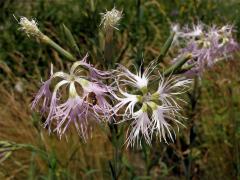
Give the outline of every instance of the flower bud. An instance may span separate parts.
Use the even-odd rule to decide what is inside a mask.
[[[122,11],[118,11],[115,7],[110,11],[106,11],[105,13],[101,13],[102,17],[100,25],[103,25],[103,28],[106,30],[110,28],[114,28],[118,30],[118,28],[117,28],[119,20],[122,18]]]
[[[30,20],[29,20],[25,17],[21,17],[19,23],[19,25],[22,27],[18,28],[23,31],[29,36],[39,37],[43,35],[42,34],[40,30],[38,28],[37,23],[34,19]]]

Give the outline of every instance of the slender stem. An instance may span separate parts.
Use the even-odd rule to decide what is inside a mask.
[[[182,69],[177,72],[179,73],[183,73],[191,69],[196,65],[192,64],[191,65],[187,65],[187,66],[180,68]]]
[[[195,76],[194,79],[193,89],[191,95],[190,93],[191,107],[191,112],[189,118],[189,122],[190,126],[189,131],[189,142],[188,147],[190,151],[190,152],[186,158],[185,161],[185,176],[187,180],[190,180],[191,178],[191,169],[193,160],[192,157],[192,153],[191,153],[192,148],[194,148],[195,137],[197,136],[195,130],[196,126],[195,122],[196,108],[197,108],[196,106],[198,102],[199,96],[200,87],[199,84],[199,80],[197,76]]]
[[[121,152],[119,148],[119,146],[121,143],[119,139],[120,137],[118,131],[118,125],[116,124],[111,124],[110,122],[109,126],[111,134],[111,142],[114,148],[113,160],[108,162],[110,163],[109,164],[112,176],[113,179],[116,180],[118,179],[120,171],[120,160]]]
[[[167,69],[163,74],[165,76],[167,76],[174,73],[178,70],[190,59],[191,59],[191,54],[186,54],[182,56],[182,58],[181,56],[179,60],[177,60],[177,62]]]
[[[162,48],[158,57],[157,56],[158,63],[162,62],[164,57],[165,57],[168,51],[172,44],[175,34],[176,33],[172,32],[171,33],[168,38],[166,42],[164,44]]]
[[[141,13],[142,15],[141,8],[141,0],[136,0],[136,19],[135,34],[137,45],[136,43],[137,52],[135,60],[135,62],[134,62],[137,68],[139,68],[141,64],[143,49],[143,42],[141,41],[140,32],[141,22],[142,24],[141,19]],[[143,69],[143,66],[140,67]]]
[[[76,61],[76,59],[72,54],[65,50],[56,43],[51,39],[47,36],[45,35],[43,35],[42,39],[41,37],[42,42],[43,42],[49,45],[62,55],[69,60],[74,61]]]
[[[107,64],[108,68],[108,69],[113,68],[114,64],[115,64],[113,54],[113,49],[114,51],[113,44],[113,27],[112,29],[111,27],[106,30],[105,42],[104,57],[105,63]]]
[[[229,95],[230,107],[232,108],[229,108],[229,120],[230,118],[232,125],[233,123],[233,127],[232,131],[231,136],[233,147],[233,154],[232,158],[235,159],[235,162],[233,161],[236,165],[235,169],[236,173],[236,179],[239,180],[240,178],[240,164],[239,147],[239,143],[237,138],[237,134],[239,126],[239,123],[237,119],[236,118],[236,113],[235,115],[236,110],[233,108],[235,108],[234,103],[234,97],[235,97],[233,93],[234,93],[232,87],[228,87]]]
[[[173,74],[179,70],[190,58],[191,60],[191,54],[186,54],[184,55],[177,60],[177,62],[168,68],[163,74],[165,76],[169,76],[167,75]],[[160,79],[160,77],[158,78],[154,81],[152,81],[148,84],[150,85],[154,85],[153,84]]]
[[[113,160],[109,162],[110,169],[112,176],[113,179],[116,180],[118,179],[120,173],[120,169],[121,151],[119,145],[120,143],[118,129],[118,124],[116,124],[110,123],[109,125],[111,136],[111,142],[114,148],[114,151]],[[114,51],[114,40],[113,42],[114,29],[110,27],[107,29],[106,30],[105,40],[104,55],[104,59],[106,66],[107,69],[109,70],[115,66]],[[112,118],[112,122],[114,121]]]

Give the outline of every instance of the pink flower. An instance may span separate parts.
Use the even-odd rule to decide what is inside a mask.
[[[41,113],[48,113],[48,115],[44,125],[49,128],[49,132],[53,131],[52,130],[51,126],[55,126],[54,130],[58,133],[60,137],[64,134],[70,125],[73,124],[76,128],[78,133],[86,140],[88,136],[88,127],[91,123],[89,122],[100,122],[105,119],[105,121],[109,119],[112,112],[112,107],[110,103],[112,99],[111,93],[112,87],[105,85],[102,81],[103,78],[108,78],[111,73],[98,70],[86,62],[86,55],[82,61],[75,62],[72,66],[70,70],[70,74],[62,72],[57,72],[51,75],[50,79],[43,83],[32,104],[32,108],[36,108],[37,104],[38,104],[43,100]],[[82,72],[86,72],[84,71],[88,70],[89,76],[85,76]],[[53,92],[50,91],[50,85],[54,86]],[[54,81],[52,80],[56,78],[57,84],[53,85]],[[66,93],[64,96],[64,89],[67,89]]]
[[[187,27],[180,31],[179,28],[173,28],[174,31],[176,31],[175,44],[180,47],[180,51],[181,55],[185,53],[191,53],[192,59],[185,64],[190,65],[195,65],[191,70],[191,72],[199,73],[203,72],[207,68],[213,66],[217,62],[221,60],[228,59],[226,58],[231,57],[231,53],[239,49],[239,45],[235,40],[233,36],[233,26],[229,25],[224,26],[220,27],[215,26],[209,27],[203,24],[199,24],[191,28]]]
[[[41,112],[40,110],[41,114],[47,113],[46,112],[50,109],[47,107],[49,107],[52,95],[52,92],[50,90],[50,86],[51,80],[46,80],[48,81],[43,82],[43,84],[40,89],[36,96],[31,105],[31,109],[37,108],[36,107],[42,97],[43,99],[43,101],[41,107],[42,105]]]

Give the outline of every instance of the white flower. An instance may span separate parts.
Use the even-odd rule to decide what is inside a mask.
[[[126,68],[122,66],[120,66],[121,71],[118,71],[118,76],[117,83],[119,92],[119,96],[115,94],[114,96],[119,102],[114,108],[114,112],[120,111],[120,109],[125,109],[121,115],[123,116],[123,121],[129,120],[133,120],[128,130],[127,145],[133,146],[136,144],[141,147],[141,140],[144,139],[147,144],[151,145],[152,136],[155,135],[159,138],[160,142],[163,139],[167,144],[168,140],[174,141],[175,136],[172,135],[172,131],[175,134],[172,124],[176,124],[177,126],[182,123],[178,119],[184,118],[183,117],[180,112],[182,108],[178,102],[183,101],[179,96],[187,91],[190,84],[191,80],[180,78],[176,76],[166,78],[160,75],[159,84],[158,88],[154,94],[149,89],[149,79],[151,73],[155,67],[155,62],[152,62],[146,69],[142,74],[139,70],[136,75],[131,72]],[[137,93],[136,88],[141,90],[141,93],[137,94],[133,94],[132,92],[128,92],[127,87],[123,90],[119,86],[125,86],[134,88],[135,93]]]
[[[140,89],[138,90],[146,91],[147,89],[148,84],[150,79],[151,79],[151,76],[150,76],[152,72],[156,66],[155,61],[149,64],[149,65],[142,74],[141,69],[140,67],[136,74],[135,74],[131,72],[125,67],[121,65],[119,65],[118,77],[120,82],[124,84],[120,84],[122,85],[126,85],[134,87]]]
[[[200,24],[200,23],[196,25],[193,25],[192,31],[184,33],[183,32],[183,36],[181,37],[185,37],[192,38],[201,36],[203,33],[203,24]]]
[[[141,97],[140,95],[136,95],[130,94],[126,92],[122,91],[122,89],[120,88],[118,88],[119,92],[121,95],[121,97],[120,97],[115,94],[112,95],[120,102],[118,103],[114,106],[114,111],[116,115],[117,113],[120,109],[126,105],[128,106],[125,108],[124,117],[128,117],[130,114],[130,116],[134,113],[134,109],[135,105],[139,102],[141,102]]]
[[[149,102],[148,105],[151,107],[152,111],[152,115],[151,120],[152,118],[151,127],[151,135],[155,134],[159,138],[160,142],[162,139],[162,137],[167,144],[169,139],[173,142],[176,135],[175,134],[175,132],[171,125],[167,122],[172,121],[176,124],[182,124],[177,120],[177,116],[176,115],[171,113],[172,109],[172,107],[168,107],[163,105],[161,106],[160,106],[153,102]],[[172,136],[172,132],[173,132],[175,136],[174,137]],[[167,137],[168,135],[168,139]]]
[[[130,126],[132,128],[129,133],[127,140],[127,146],[132,145],[130,146],[134,146],[136,142],[138,144],[136,145],[141,147],[141,136],[139,135],[142,135],[145,140],[147,143],[147,144],[151,145],[151,137],[149,129],[151,124],[147,111],[147,104],[143,104],[140,110],[136,112],[134,112],[132,117],[133,119],[133,121]]]
[[[188,79],[181,78],[177,76],[165,78],[163,76],[159,75],[160,76],[159,85],[157,91],[151,96],[152,100],[160,100],[164,105],[172,107],[176,107],[174,108],[177,109],[181,108],[179,104],[178,106],[177,100],[180,101],[185,101],[177,97],[175,97],[186,92],[189,88],[189,86],[192,82],[192,80]]]
[[[113,28],[117,29],[118,31],[118,28],[117,27],[119,22],[122,17],[122,11],[119,11],[114,7],[111,11],[107,11],[107,9],[105,13],[101,13],[102,17],[100,25],[103,25],[104,29]]]

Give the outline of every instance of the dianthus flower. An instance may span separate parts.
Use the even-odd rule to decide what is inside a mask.
[[[104,119],[108,120],[111,114],[112,107],[109,101],[113,100],[110,95],[112,88],[104,84],[101,80],[110,76],[110,72],[101,71],[94,68],[93,66],[86,62],[87,54],[83,59],[83,60],[75,62],[72,66],[69,74],[61,72],[52,73],[49,80],[45,81],[38,92],[32,104],[32,108],[36,108],[39,103],[40,105],[40,110],[42,114],[47,114],[47,118],[44,125],[49,128],[49,132],[51,132],[52,123],[55,126],[54,131],[57,131],[58,135],[61,137],[65,132],[71,123],[75,125],[76,128],[79,135],[86,139],[88,135],[88,131],[89,121],[94,121],[99,122]],[[88,76],[86,76],[86,69],[88,73]],[[53,90],[52,92],[51,87]],[[65,93],[64,88],[66,91]]]
[[[218,61],[225,59],[230,56],[232,52],[238,49],[239,47],[238,43],[234,40],[233,35],[233,26],[229,25],[224,26],[220,27],[215,26],[209,27],[202,24],[197,25],[192,27],[193,28],[186,27],[181,31],[177,25],[173,27],[173,31],[175,32],[176,36],[174,40],[175,44],[179,45],[180,49],[180,54],[191,53],[192,59],[187,62],[186,65],[191,65],[195,66],[190,70],[192,71],[200,73],[204,71],[205,69],[210,67]]]
[[[159,74],[160,78],[158,84],[158,88],[155,92],[149,89],[149,84],[156,81],[153,75],[151,75],[154,70],[156,66],[156,62],[152,62],[142,73],[140,69],[136,74],[133,73],[124,66],[120,65],[117,73],[117,77],[116,81],[118,88],[118,93],[113,96],[119,101],[113,108],[115,113],[124,117],[122,121],[133,120],[128,130],[127,145],[133,146],[137,143],[137,146],[141,146],[141,140],[144,139],[147,144],[151,145],[153,135],[155,135],[161,140],[163,139],[167,144],[168,140],[174,141],[174,136],[173,138],[172,131],[175,135],[174,129],[172,127],[172,123],[181,124],[181,122],[177,119],[182,117],[180,113],[181,107],[178,103],[179,101],[183,100],[178,96],[183,93],[187,90],[191,80],[181,78],[177,77],[170,77],[166,78]],[[123,86],[125,88],[123,91]]]

